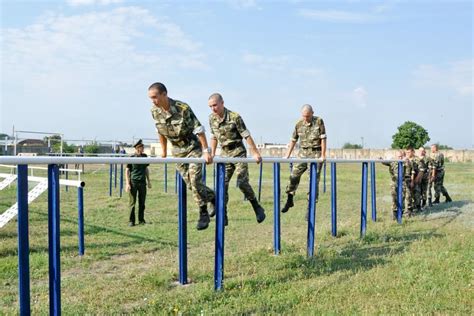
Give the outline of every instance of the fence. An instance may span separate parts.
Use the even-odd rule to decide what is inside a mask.
[[[19,277],[19,293],[20,315],[30,315],[30,285],[29,262],[28,217],[28,205],[27,201],[28,187],[28,164],[48,164],[48,212],[49,278],[50,315],[61,315],[60,230],[59,171],[58,164],[108,164],[112,165],[125,164],[199,163],[203,163],[204,159],[196,158],[164,158],[84,157],[11,157],[5,156],[0,158],[0,164],[17,165],[18,185],[17,199],[18,203],[18,243]],[[316,227],[315,219],[316,210],[317,164],[323,161],[316,159],[299,159],[263,158],[262,163],[273,163],[274,201],[274,252],[277,256],[281,251],[280,236],[280,163],[310,163],[310,176],[308,209],[307,252],[308,257],[314,256],[314,239]],[[225,203],[225,163],[256,162],[249,158],[215,158],[216,174],[215,180],[216,198],[215,264],[214,275],[214,290],[222,290],[224,274],[224,245],[225,229],[224,225]],[[361,211],[360,234],[365,235],[367,226],[368,167],[371,163],[372,220],[376,222],[375,188],[375,163],[385,161],[381,160],[349,160],[327,159],[324,163],[331,163],[331,205],[332,233],[335,237],[337,233],[337,206],[336,167],[338,163],[362,163],[361,196]],[[178,183],[179,213],[178,221],[179,233],[179,281],[182,285],[187,283],[187,200],[186,184],[180,176]],[[401,223],[402,215],[402,179],[403,165],[402,161],[398,161],[398,222]],[[84,222],[81,217],[79,221]]]

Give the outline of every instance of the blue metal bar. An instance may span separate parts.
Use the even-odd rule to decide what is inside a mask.
[[[260,163],[259,168],[259,175],[258,192],[258,200],[260,203],[261,198],[262,186],[262,181],[263,167],[263,163]]]
[[[68,178],[68,174],[69,174],[67,170],[65,172],[65,177],[67,181]],[[65,190],[67,193],[68,191],[68,185],[66,185]],[[68,164],[66,164],[65,167],[65,169],[69,169],[68,166]]]
[[[121,164],[120,171],[120,188],[119,193],[121,198],[122,197],[123,191],[123,178],[124,180],[123,173],[123,164]]]
[[[178,198],[178,215],[179,251],[179,283],[183,285],[188,283],[187,278],[187,199],[186,184],[183,178],[178,174],[178,189],[179,193]]]
[[[178,184],[180,175],[179,174],[177,170],[175,170],[175,194],[177,194],[178,190]]]
[[[59,177],[59,170],[58,165],[54,164],[48,166],[48,224],[49,256],[49,287],[50,309],[50,315],[61,315],[61,305],[60,266],[60,201],[59,190],[60,186]]]
[[[279,255],[281,251],[281,236],[280,213],[280,163],[274,163],[273,166],[274,193],[274,251],[275,255]]]
[[[79,251],[79,256],[83,256],[85,251],[84,236],[84,206],[83,191],[83,187],[78,187],[78,229]]]
[[[109,196],[112,196],[112,174],[113,168],[112,164],[110,164],[109,173]]]
[[[202,170],[202,181],[205,186],[206,184],[206,163],[203,163]]]
[[[18,266],[19,288],[19,297],[20,315],[30,315],[31,311],[30,306],[30,283],[29,260],[29,241],[28,218],[28,165],[18,165],[17,178],[17,192],[18,214]]]
[[[323,193],[326,193],[326,161],[324,161],[323,164]]]
[[[164,192],[167,193],[168,189],[167,191],[168,185],[168,172],[167,163],[165,163],[164,166]]]
[[[215,192],[216,190],[216,164],[213,164],[213,188]]]
[[[336,163],[332,162],[331,165],[331,212],[332,232],[332,236],[336,237],[337,235],[337,189],[336,168]]]
[[[307,257],[314,257],[314,246],[316,222],[315,215],[316,217],[316,192],[318,183],[317,182],[317,163],[310,163],[310,179],[309,190],[308,213],[309,211],[308,218],[307,244]]]
[[[370,164],[371,168],[371,203],[372,217],[372,221],[376,222],[377,218],[376,203],[376,177],[375,162],[371,162]]]
[[[114,164],[114,187],[116,190],[117,186],[117,177],[118,169],[117,164]]]
[[[223,280],[224,276],[224,236],[225,228],[224,224],[225,210],[226,207],[225,202],[225,163],[217,163],[217,177],[216,200],[216,219],[215,242],[215,264],[214,279],[215,285],[214,287],[216,291],[222,289]]]
[[[397,220],[400,225],[402,223],[403,203],[403,179],[404,169],[403,162],[399,161],[401,162],[398,162],[398,173],[397,194],[398,197],[397,202]]]
[[[360,236],[362,237],[366,234],[367,218],[367,193],[368,163],[363,161],[362,166],[362,179],[361,200],[361,217]]]

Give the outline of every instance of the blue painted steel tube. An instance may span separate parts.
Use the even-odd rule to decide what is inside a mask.
[[[215,259],[214,282],[214,287],[216,291],[220,290],[222,289],[224,274],[224,235],[225,229],[224,225],[225,207],[225,163],[217,163],[217,177],[216,200],[216,218],[215,241]]]
[[[65,172],[65,178],[67,181],[68,177],[68,173],[69,174],[67,170]],[[65,188],[66,192],[68,192],[68,186],[67,184]],[[68,164],[66,164],[65,167],[65,169],[69,169],[68,166]]]
[[[188,283],[187,278],[187,199],[186,184],[183,178],[179,174],[178,177],[178,217],[179,251],[179,283],[183,285]]]
[[[371,203],[372,217],[372,221],[376,222],[377,218],[376,203],[376,177],[375,162],[371,162],[370,164],[371,168]]]
[[[403,179],[404,169],[403,162],[400,161],[398,164],[398,173],[397,194],[398,197],[397,202],[398,200],[397,207],[397,220],[400,225],[402,223],[403,203]]]
[[[164,192],[167,193],[168,183],[168,172],[167,163],[165,163],[164,166]]]
[[[49,260],[49,287],[50,309],[50,315],[61,315],[61,306],[60,265],[60,199],[59,190],[60,186],[59,177],[59,170],[58,165],[54,164],[52,165],[48,165],[48,220]]]
[[[324,161],[323,164],[324,164],[323,167],[323,193],[326,193],[326,161]]]
[[[78,187],[78,238],[79,252],[79,256],[83,256],[85,252],[84,235],[84,210],[83,187]]]
[[[18,214],[18,265],[19,287],[19,297],[20,315],[30,315],[31,311],[30,306],[30,283],[29,260],[29,240],[28,217],[28,165],[18,165],[17,178],[17,192]]]
[[[262,186],[262,182],[263,168],[263,164],[261,161],[259,168],[259,175],[258,192],[258,200],[260,203],[261,198]]]
[[[310,163],[310,177],[309,190],[308,213],[309,211],[308,218],[307,244],[307,257],[314,257],[314,246],[315,234],[316,222],[315,218],[316,214],[316,201],[317,179],[317,163]]]
[[[117,164],[114,164],[114,188],[117,188],[117,179],[118,169]]]
[[[202,170],[202,181],[205,186],[206,184],[206,163],[203,163]]]
[[[336,167],[336,163],[332,162],[331,163],[331,214],[332,232],[332,236],[336,237],[337,235],[337,188]]]
[[[364,236],[366,232],[367,220],[367,193],[368,171],[368,163],[363,161],[362,166],[362,179],[361,200],[361,219],[360,232],[360,236],[362,237]]]
[[[178,171],[176,169],[175,172],[175,194],[179,193],[178,192],[178,186],[179,178],[180,176]]]
[[[215,192],[216,190],[216,164],[213,164],[213,188]]]
[[[281,236],[280,213],[280,163],[274,163],[273,166],[274,193],[274,251],[275,255],[279,255],[281,251]]]
[[[112,174],[113,168],[112,164],[110,164],[109,171],[109,196],[112,196]]]
[[[121,198],[123,194],[123,179],[124,179],[123,175],[124,167],[123,169],[123,164],[121,164],[120,173],[120,188],[119,193]]]

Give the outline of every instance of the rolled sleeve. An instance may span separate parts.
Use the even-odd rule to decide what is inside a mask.
[[[297,129],[297,126],[295,126],[295,128],[291,137],[291,141],[296,142],[298,141],[299,137]]]
[[[198,125],[200,126],[195,127],[193,131],[193,133],[197,135],[200,134],[205,133],[205,129],[202,125]]]
[[[239,115],[238,115],[235,120],[236,126],[239,133],[244,139],[250,136],[250,133],[245,124],[241,116]]]

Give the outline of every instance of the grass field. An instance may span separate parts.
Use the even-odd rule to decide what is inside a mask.
[[[320,184],[321,197],[317,206],[316,246],[314,259],[306,258],[307,223],[305,219],[307,174],[303,179],[296,197],[296,206],[281,216],[282,253],[278,256],[273,255],[273,186],[271,165],[265,165],[262,199],[267,215],[265,222],[257,224],[250,204],[244,200],[234,181],[230,188],[229,225],[226,230],[224,291],[214,293],[214,220],[206,231],[195,231],[198,213],[188,193],[188,273],[191,283],[185,286],[176,285],[178,273],[177,222],[177,197],[174,193],[174,173],[170,166],[168,194],[163,191],[163,165],[151,166],[153,186],[148,192],[146,215],[147,225],[128,228],[128,197],[118,198],[118,188],[112,197],[108,196],[108,166],[86,166],[85,213],[86,255],[79,258],[77,247],[77,194],[75,188],[61,189],[61,264],[62,310],[65,315],[90,314],[170,314],[203,315],[244,314],[472,314],[474,307],[473,279],[474,229],[474,164],[447,164],[445,184],[454,202],[435,206],[399,225],[391,220],[388,167],[377,165],[377,223],[369,220],[365,238],[359,237],[361,172],[361,165],[338,165],[338,237],[331,237],[329,167],[326,194]],[[47,197],[45,193],[30,205],[29,223],[30,239],[31,308],[33,314],[47,314],[49,310],[48,275]],[[12,220],[6,227],[0,229],[0,314],[18,315],[18,270],[16,221]],[[0,192],[0,213],[10,207],[16,200],[16,189],[14,185]],[[282,197],[289,173],[287,165],[282,165]],[[257,190],[258,169],[254,164],[251,168],[251,181]],[[208,166],[208,175],[212,175],[212,169]]]

